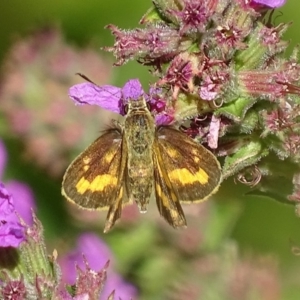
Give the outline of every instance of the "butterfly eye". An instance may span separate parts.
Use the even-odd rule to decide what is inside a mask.
[[[127,115],[129,108],[127,103],[124,107],[124,115]]]
[[[151,111],[151,107],[150,102],[146,102],[147,109],[150,111]]]

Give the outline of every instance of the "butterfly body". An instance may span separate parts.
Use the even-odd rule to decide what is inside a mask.
[[[141,212],[146,212],[151,195],[154,192],[159,212],[169,224],[176,228],[186,226],[186,220],[180,202],[187,203],[198,202],[206,199],[217,190],[221,180],[221,169],[217,160],[211,152],[175,128],[164,126],[156,126],[153,118],[147,107],[146,100],[142,97],[128,100],[128,111],[123,125],[119,124],[106,132],[101,136],[76,158],[68,168],[64,176],[62,187],[62,193],[69,200],[86,209],[108,209],[107,217],[104,232],[108,231],[120,217],[123,205],[135,201],[138,205]]]
[[[123,135],[125,142],[126,140],[127,154],[127,171],[125,175],[127,178],[126,182],[127,186],[127,193],[130,201],[135,201],[138,205],[141,212],[146,212],[149,201],[153,188],[153,176],[154,172],[153,159],[153,149],[155,126],[153,118],[148,110],[144,98],[133,101],[129,101],[128,108],[128,113],[124,124]]]

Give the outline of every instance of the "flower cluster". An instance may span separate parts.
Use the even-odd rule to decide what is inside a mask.
[[[123,107],[126,103],[126,97],[123,90],[129,85],[132,89],[144,94],[148,100],[151,111],[158,125],[174,124],[215,153],[223,163],[223,179],[233,176],[240,182],[256,188],[252,193],[274,197],[279,201],[290,202],[300,202],[299,178],[300,128],[298,124],[300,117],[300,66],[298,62],[298,48],[294,49],[290,58],[286,59],[282,56],[289,43],[280,38],[290,25],[281,23],[275,27],[270,10],[282,6],[285,1],[258,0],[254,1],[238,0],[206,0],[201,2],[194,0],[154,0],[154,6],[143,17],[140,22],[145,27],[129,30],[118,29],[115,25],[107,25],[116,39],[114,46],[104,48],[114,54],[117,60],[116,65],[121,65],[133,59],[152,69],[152,73],[159,78],[151,87],[147,94],[142,90],[138,81],[130,80],[122,89],[112,86],[96,86],[90,82],[75,86],[70,89],[70,97],[78,104],[97,104],[104,108],[124,115]],[[283,176],[294,184],[280,196],[269,183]],[[284,164],[289,171],[284,173],[278,165]]]

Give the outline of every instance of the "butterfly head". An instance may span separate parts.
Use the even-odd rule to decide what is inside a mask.
[[[147,102],[146,101],[144,97],[140,97],[137,99],[129,99],[127,103],[127,106],[126,113],[129,114],[132,112],[136,112],[148,110]]]

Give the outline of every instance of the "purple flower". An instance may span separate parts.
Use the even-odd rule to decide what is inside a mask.
[[[150,103],[151,111],[153,107],[162,106],[162,102],[164,102],[163,107],[165,107],[166,102],[159,99],[157,101],[153,94],[150,92],[150,98],[143,90],[141,84],[138,79],[132,79],[125,83],[124,88],[119,88],[114,86],[106,85],[102,86],[98,86],[90,82],[78,84],[73,86],[69,89],[69,95],[72,100],[78,105],[88,104],[89,105],[97,105],[103,108],[119,114],[123,116],[125,115],[125,107],[129,99],[137,99],[142,96],[146,97],[146,98]],[[168,112],[164,111],[158,111],[154,109],[152,112],[155,116],[155,120],[156,124],[161,125],[165,125],[170,123],[173,121],[173,117]],[[157,102],[157,105],[154,104]]]
[[[115,274],[108,274],[107,280],[102,294],[101,296],[101,300],[107,299],[113,290],[115,290],[114,299],[118,299],[127,300],[134,299],[136,298],[137,292],[134,286],[125,281],[124,280],[120,275],[113,273]]]
[[[80,105],[86,104],[93,105],[98,105],[105,109],[109,110],[113,112],[121,114],[121,101],[122,97],[121,88],[116,87],[108,85],[100,86],[95,85],[89,82],[73,85],[69,91],[69,95],[72,100],[74,100],[75,104]]]
[[[145,94],[142,88],[141,84],[138,79],[132,79],[125,83],[124,87],[122,89],[123,100],[133,99],[137,100],[138,99]]]
[[[20,223],[17,216],[12,196],[7,190],[2,182],[0,182],[0,247],[18,247],[25,238],[25,228]]]
[[[103,268],[109,259],[111,261],[112,257],[111,253],[107,245],[103,242],[94,234],[87,233],[80,236],[77,241],[77,247],[71,252],[64,257],[60,262],[61,267],[63,276],[63,280],[69,284],[74,284],[76,280],[76,271],[75,262],[82,270],[85,265],[82,259],[82,254],[84,254],[91,268],[95,270],[99,270]]]
[[[171,8],[170,12],[176,16],[180,24],[180,33],[182,34],[188,31],[194,31],[199,30],[202,32],[204,31],[208,23],[210,17],[213,12],[208,2],[209,1],[185,0],[183,9],[179,11],[173,10]]]
[[[29,225],[33,224],[32,212],[35,208],[34,198],[32,191],[29,186],[21,182],[15,180],[11,180],[6,182],[6,188],[13,197],[14,201],[14,207],[17,212],[25,222]],[[4,144],[0,139],[0,181],[4,172],[7,159],[7,153]]]
[[[254,3],[263,5],[273,8],[277,8],[283,6],[285,4],[286,0],[253,0]]]
[[[75,85],[70,88],[69,93],[70,98],[78,105],[86,104],[93,105],[97,105],[103,108],[119,114],[124,115],[124,107],[126,104],[126,100],[129,98],[137,99],[139,97],[144,94],[144,92],[138,79],[134,79],[127,82],[122,89],[111,85],[98,86],[94,84],[89,82]]]
[[[180,90],[186,90],[184,91],[192,90],[193,84],[193,77],[195,73],[194,63],[190,61],[193,60],[187,55],[177,55],[172,61],[166,72],[166,75],[160,80],[159,85],[168,84],[172,86],[173,92],[173,98],[176,99]]]
[[[62,272],[62,281],[68,284],[74,284],[77,276],[76,269],[76,264],[81,269],[85,269],[85,264],[82,255],[84,255],[91,269],[97,272],[105,267],[107,261],[113,262],[113,257],[111,252],[107,245],[96,235],[91,233],[86,233],[81,235],[78,239],[76,248],[71,252],[63,257],[60,261],[60,264]],[[101,299],[107,299],[111,292],[115,289],[115,299],[121,298],[122,300],[133,299],[136,294],[136,289],[131,285],[123,280],[120,275],[109,271],[107,276],[107,280],[104,286],[104,290],[101,294]]]

